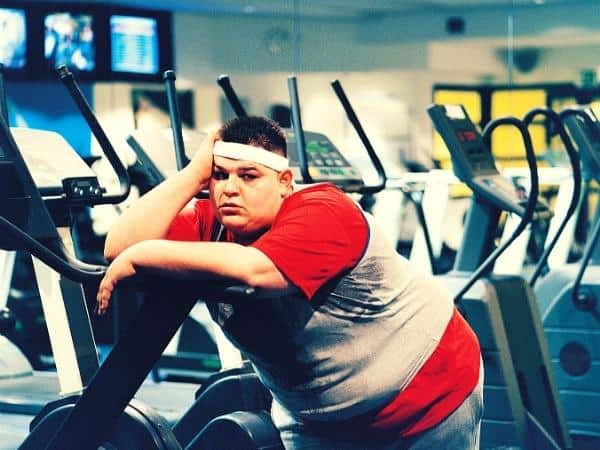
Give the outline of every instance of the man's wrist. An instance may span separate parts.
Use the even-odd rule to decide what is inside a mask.
[[[199,191],[205,188],[208,184],[211,174],[212,173],[205,173],[206,171],[195,170],[194,168],[188,165],[183,169],[181,171],[182,176],[186,179],[186,183],[190,183],[194,188],[193,196]]]

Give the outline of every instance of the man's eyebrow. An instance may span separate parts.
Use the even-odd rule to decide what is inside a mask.
[[[239,172],[259,171],[258,167],[253,165],[250,165],[246,166],[241,166],[234,169],[235,170]],[[215,163],[213,163],[213,170],[223,171],[225,172],[229,170]]]

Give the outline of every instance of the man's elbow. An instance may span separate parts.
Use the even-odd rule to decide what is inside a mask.
[[[104,258],[110,262],[116,258],[122,251],[119,247],[109,235],[107,235],[104,248]]]
[[[286,289],[289,285],[289,284],[283,275],[276,269],[261,267],[263,268],[251,268],[248,270],[240,277],[241,281],[256,288],[273,289]]]

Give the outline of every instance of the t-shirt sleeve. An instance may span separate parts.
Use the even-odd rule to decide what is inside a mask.
[[[209,240],[204,235],[206,224],[209,220],[210,210],[209,206],[203,201],[195,201],[186,206],[173,220],[165,237],[166,240],[185,241],[190,241]]]
[[[356,265],[362,256],[368,237],[368,227],[364,217],[356,204],[341,192],[333,196],[319,195],[300,196],[283,207],[270,230],[251,245],[264,253],[272,261],[288,280],[302,291],[309,300],[328,281]]]

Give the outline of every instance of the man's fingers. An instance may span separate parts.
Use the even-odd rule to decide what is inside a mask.
[[[101,315],[105,313],[108,308],[109,303],[113,288],[113,285],[104,278],[100,284],[97,296],[97,301],[96,310],[97,314]]]

